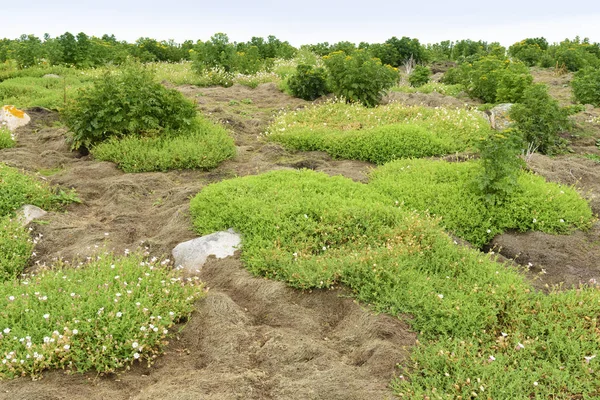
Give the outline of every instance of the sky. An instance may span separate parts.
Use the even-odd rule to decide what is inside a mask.
[[[23,34],[34,34],[40,37],[47,33],[54,37],[68,31],[72,33],[84,32],[89,35],[113,34],[120,40],[134,41],[141,36],[163,40],[174,39],[177,43],[186,40],[207,40],[216,32],[227,33],[231,41],[247,41],[253,36],[267,36],[271,34],[296,46],[327,41],[333,43],[343,40],[354,42],[382,42],[393,36],[407,36],[419,39],[423,43],[465,39],[495,41],[507,46],[524,38],[544,36],[550,43],[577,36],[588,37],[594,42],[600,42],[600,1],[580,0],[576,2],[563,0],[506,0],[494,2],[478,0],[378,1],[324,1],[306,0],[284,1],[247,0],[177,1],[118,1],[112,0],[48,1],[31,0],[23,3],[15,1],[4,2],[0,10],[0,38],[15,38]]]

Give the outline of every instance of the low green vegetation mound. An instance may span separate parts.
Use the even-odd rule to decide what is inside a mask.
[[[15,212],[24,205],[31,204],[49,210],[57,209],[61,205],[73,201],[77,201],[77,196],[72,192],[57,191],[48,185],[5,165],[0,163],[0,282],[15,278],[22,272],[30,257],[33,248],[33,244],[30,238],[29,233],[15,217]]]
[[[0,163],[0,216],[13,215],[15,211],[25,204],[32,204],[46,210],[53,210],[64,204],[76,200],[76,195],[72,192],[67,192],[50,187],[49,185],[21,172],[18,170]]]
[[[2,282],[17,278],[21,273],[26,265],[31,255],[33,248],[33,243],[27,230],[23,228],[22,224],[14,218],[7,216],[0,216],[0,282]]]
[[[15,141],[12,134],[11,133],[7,128],[0,127],[0,149],[9,148],[11,148],[15,146]]]
[[[291,149],[308,151],[317,150],[324,151],[334,157],[368,161],[380,164],[400,158],[436,156],[463,151],[471,147],[478,138],[489,134],[490,128],[483,118],[475,112],[459,109],[433,108],[409,106],[395,103],[370,109],[355,104],[351,105],[335,102],[310,107],[305,110],[281,114],[268,129],[269,139],[281,143]]]
[[[37,376],[43,371],[50,368],[68,369],[79,372],[94,370],[100,372],[112,372],[137,360],[154,360],[166,342],[167,336],[176,323],[187,318],[192,311],[194,300],[201,296],[201,286],[184,280],[161,264],[158,260],[145,260],[142,256],[135,254],[128,257],[119,258],[109,255],[101,255],[87,264],[76,267],[61,267],[16,281],[0,282],[0,378],[10,378],[20,376]]]
[[[226,129],[203,119],[197,118],[189,129],[168,136],[152,137],[129,136],[121,139],[112,138],[94,147],[91,152],[97,159],[114,162],[120,168],[126,172],[136,172],[165,171],[175,169],[213,169],[223,161],[235,156],[235,144]]]
[[[431,219],[419,215],[406,206],[372,188],[341,177],[331,177],[311,171],[279,171],[260,175],[234,179],[207,186],[191,201],[191,212],[197,232],[204,234],[233,227],[243,235],[242,258],[249,270],[256,274],[285,281],[292,286],[305,289],[331,287],[340,284],[349,286],[357,298],[378,310],[395,315],[412,314],[407,320],[421,336],[410,363],[393,385],[397,394],[404,398],[443,398],[440,393],[452,398],[472,398],[472,392],[494,398],[548,398],[557,393],[566,396],[594,396],[600,384],[600,379],[594,372],[597,368],[597,306],[600,302],[600,291],[595,288],[586,288],[547,295],[534,292],[518,271],[498,263],[480,252],[456,245]]]
[[[480,247],[486,244],[496,235],[510,229],[521,231],[535,230],[550,233],[565,234],[577,229],[588,228],[594,216],[586,201],[582,199],[574,189],[545,181],[542,177],[522,171],[517,178],[517,189],[505,200],[496,204],[490,204],[480,195],[475,181],[481,174],[481,166],[479,162],[450,163],[442,161],[420,160],[400,160],[386,164],[372,173],[370,186],[411,209],[429,213],[441,218],[441,224],[458,236]]]

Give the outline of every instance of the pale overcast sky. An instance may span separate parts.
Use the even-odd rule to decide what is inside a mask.
[[[119,40],[133,41],[142,36],[160,39],[173,39],[180,42],[186,39],[206,40],[217,31],[227,33],[232,41],[247,41],[253,36],[265,36],[272,34],[295,45],[328,41],[332,43],[339,40],[381,42],[393,36],[416,37],[423,43],[462,39],[498,41],[507,46],[526,37],[545,36],[550,43],[579,35],[600,43],[600,0],[558,1],[523,0],[485,1],[480,0],[378,1],[336,1],[298,0],[287,2],[238,0],[186,1],[149,1],[81,0],[76,2],[60,0],[48,1],[31,0],[26,2],[12,1],[3,2],[0,8],[0,37],[15,38],[24,33],[41,36],[46,33],[56,36],[68,31],[72,33],[84,32],[90,35],[115,34]]]

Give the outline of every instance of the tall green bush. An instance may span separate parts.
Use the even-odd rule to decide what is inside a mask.
[[[488,136],[479,141],[477,145],[480,155],[480,163],[481,167],[480,172],[475,178],[474,183],[479,191],[487,202],[494,204],[501,203],[519,189],[518,180],[520,171],[524,164],[523,160],[519,156],[521,152],[523,141],[520,134],[510,129],[500,133],[492,130]]]
[[[334,52],[324,58],[325,64],[329,72],[330,86],[332,92],[350,102],[359,102],[367,106],[372,107],[378,104],[386,91],[396,83],[399,77],[398,71],[388,65],[383,65],[379,59],[374,58],[365,50],[358,50],[351,56],[347,55],[343,52]]]
[[[464,64],[462,65],[460,78],[465,85],[470,96],[481,99],[488,103],[496,103],[505,102],[512,103],[517,102],[522,98],[524,90],[532,84],[533,78],[527,66],[521,62],[517,62],[492,56],[488,56],[475,61],[471,64]]]
[[[320,67],[314,67],[311,65],[304,65],[302,64],[297,66],[297,70],[295,74],[290,77],[287,83],[293,95],[306,100],[314,100],[319,97],[328,93],[327,84],[327,75],[325,70]]]
[[[131,135],[154,136],[165,132],[178,130],[189,126],[196,114],[195,105],[176,90],[168,89],[156,81],[152,70],[139,64],[129,64],[116,71],[109,71],[90,88],[82,89],[74,100],[69,103],[63,113],[64,119],[72,132],[71,136],[72,148],[78,148],[82,146],[88,148],[109,138]]]
[[[431,72],[430,68],[425,66],[417,65],[410,75],[408,79],[411,86],[415,87],[419,87],[429,82]]]
[[[586,68],[577,72],[571,82],[574,96],[577,101],[584,104],[591,104],[597,107],[600,107],[600,68]]]
[[[532,143],[537,147],[539,151],[545,154],[551,152],[556,145],[559,139],[558,134],[562,131],[568,130],[572,124],[568,121],[569,109],[560,107],[559,103],[548,94],[547,86],[541,84],[537,84],[528,88],[524,91],[522,100],[511,108],[509,115],[515,124],[515,128],[521,132],[528,143]]]

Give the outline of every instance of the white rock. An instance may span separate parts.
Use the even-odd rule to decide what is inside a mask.
[[[24,112],[10,105],[4,105],[0,110],[0,126],[7,127],[12,133],[19,127],[27,125],[30,121],[30,117]]]
[[[55,74],[47,74],[43,76],[43,78],[58,79],[60,78],[60,76]]]
[[[190,273],[195,273],[200,270],[210,255],[214,255],[215,257],[220,259],[233,256],[236,250],[240,248],[241,240],[241,236],[231,229],[227,231],[218,232],[178,244],[172,251],[173,258],[176,266],[180,266]]]
[[[40,218],[47,214],[47,212],[40,208],[36,206],[32,205],[25,205],[18,211],[18,217],[21,222],[24,226],[28,225],[32,221]]]

